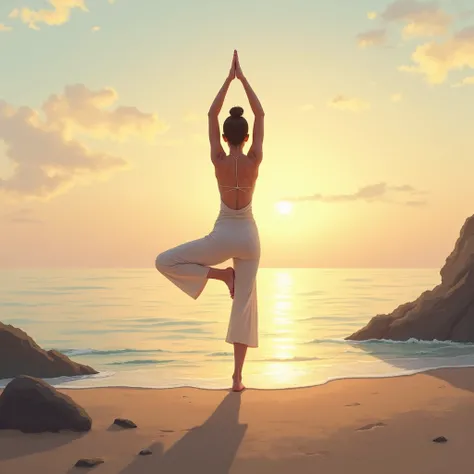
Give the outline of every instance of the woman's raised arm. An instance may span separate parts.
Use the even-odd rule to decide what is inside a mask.
[[[235,73],[236,77],[241,81],[249,101],[250,105],[255,117],[254,122],[252,141],[252,144],[249,150],[248,155],[255,159],[257,162],[261,162],[263,155],[264,124],[264,118],[265,114],[262,106],[257,96],[251,87],[248,81],[243,74],[238,56],[236,58]]]
[[[222,108],[230,84],[235,77],[235,64],[236,52],[235,50],[229,74],[210,107],[208,114],[209,134],[209,138],[211,150],[211,159],[213,162],[225,153],[221,143],[220,126],[219,128],[218,116]]]

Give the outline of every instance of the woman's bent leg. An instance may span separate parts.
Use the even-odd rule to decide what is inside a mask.
[[[225,269],[215,268],[211,267],[208,273],[207,278],[221,281],[225,283],[228,287],[230,295],[233,299],[234,296],[234,271],[232,267],[229,267]]]
[[[155,263],[157,270],[173,283],[179,288],[193,298],[197,299],[205,288],[207,282],[210,266],[219,264],[229,259],[228,249],[210,235],[206,237],[183,244],[162,253],[157,257]]]

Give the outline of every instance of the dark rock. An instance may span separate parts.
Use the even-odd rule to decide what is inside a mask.
[[[98,373],[93,368],[72,361],[66,356],[55,350],[46,351],[39,347],[32,338],[20,329],[12,326],[0,323],[0,379],[9,378],[13,378],[20,375],[27,375],[35,377],[50,378],[64,376],[72,376],[94,374]]]
[[[103,463],[104,463],[104,460],[100,458],[83,458],[85,459],[80,459],[76,462],[75,466],[78,467],[91,468]]]
[[[443,436],[439,436],[441,437],[438,437],[434,439],[433,438],[433,442],[438,443],[445,443],[449,440]]]
[[[442,341],[449,340],[459,342],[474,342],[474,215],[466,220],[462,228],[454,249],[440,272],[441,278],[441,283],[433,289],[422,293],[417,300],[402,305],[395,309],[391,314],[377,315],[363,328],[345,339],[352,340],[386,339],[403,341],[412,338],[423,340],[437,340]]]
[[[139,454],[142,455],[151,455],[152,453],[152,451],[148,448],[144,448],[146,449],[142,449]]]
[[[118,418],[117,418],[114,420],[114,424],[119,426],[123,428],[137,428],[137,425],[132,421],[128,419]]]
[[[27,376],[19,376],[12,380],[5,388],[0,396],[0,429],[6,429],[19,430],[25,433],[56,432],[61,430],[84,431],[90,430],[92,423],[91,419],[84,409],[78,405],[68,396],[59,392],[53,387],[42,380]]]

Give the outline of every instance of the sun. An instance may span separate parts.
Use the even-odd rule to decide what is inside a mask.
[[[291,213],[293,208],[293,204],[291,202],[285,201],[281,201],[277,203],[276,206],[277,211],[281,214],[287,215]]]

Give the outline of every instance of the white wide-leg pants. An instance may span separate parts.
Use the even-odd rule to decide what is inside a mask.
[[[253,216],[251,203],[243,209],[235,210],[228,207],[221,200],[221,209],[213,229],[210,234],[200,239],[185,243],[162,253],[156,259],[156,269],[179,288],[193,298],[197,299],[206,286],[209,267],[222,263],[232,258],[235,275],[234,294],[226,342],[246,344],[250,347],[258,347],[258,317],[256,279],[260,257],[260,245],[258,229]]]

